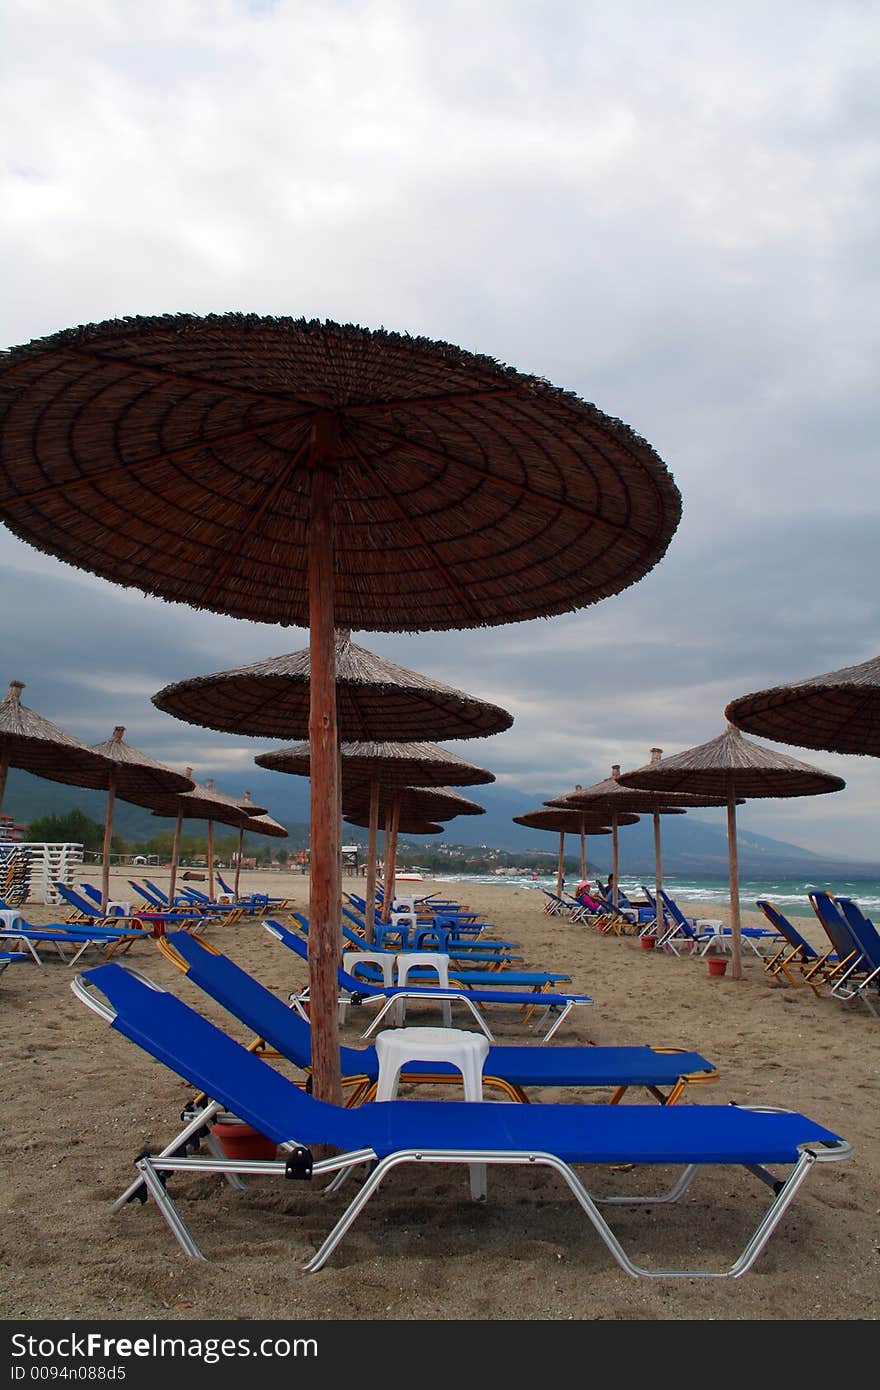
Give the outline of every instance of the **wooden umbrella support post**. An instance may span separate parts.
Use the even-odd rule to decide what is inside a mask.
[[[564,885],[564,847],[565,835],[564,831],[560,831],[559,836],[558,862],[557,871],[557,896],[561,897]]]
[[[239,826],[239,833],[236,860],[236,869],[234,881],[234,897],[237,902],[240,895],[240,881],[243,851],[243,846],[244,826]]]
[[[170,878],[168,896],[169,906],[173,906],[176,888],[177,871],[180,847],[182,820],[182,810],[178,808],[172,845]]]
[[[374,942],[377,875],[377,842],[380,784],[378,777],[371,778],[366,876],[365,885],[365,930],[366,940],[370,943]]]
[[[389,921],[396,890],[396,870],[397,852],[400,818],[400,790],[396,789],[394,795],[391,814],[390,829],[386,831],[386,856],[384,882],[383,910],[382,915],[385,922]]]
[[[728,791],[727,810],[727,827],[728,833],[732,959],[732,978],[739,980],[743,977],[742,964],[740,901],[739,894],[738,857],[736,822],[736,798],[731,777]]]
[[[215,891],[214,860],[214,821],[209,819],[207,827],[207,859],[208,881],[208,894],[213,902]]]
[[[102,908],[106,915],[110,899],[109,888],[110,862],[110,851],[117,777],[115,767],[111,767],[108,783],[103,842],[102,877]]]
[[[338,432],[336,418],[329,412],[317,412],[313,421],[309,462],[311,474],[311,500],[308,536],[310,644],[310,842],[309,979],[312,1025],[312,1069],[313,1093],[319,1100],[342,1104],[337,999],[342,896],[340,860],[341,812],[335,666],[335,554],[333,513]]]

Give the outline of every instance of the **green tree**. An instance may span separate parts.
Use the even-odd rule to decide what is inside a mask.
[[[86,851],[99,851],[103,848],[104,827],[91,819],[78,809],[74,809],[62,815],[47,815],[30,822],[28,829],[28,837],[31,841],[43,843],[81,843]]]

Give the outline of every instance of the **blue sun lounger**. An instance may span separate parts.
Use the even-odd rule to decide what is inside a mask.
[[[880,936],[872,920],[866,916],[855,901],[845,896],[838,896],[835,901],[860,951],[859,959],[852,964],[835,983],[831,991],[834,998],[848,1002],[855,1000],[861,1001],[874,1017],[880,1016],[871,994],[872,989],[880,1002]]]
[[[147,1190],[185,1255],[205,1259],[168,1191],[168,1175],[175,1173],[278,1177],[292,1184],[367,1169],[365,1180],[323,1243],[303,1267],[310,1272],[321,1269],[388,1174],[402,1164],[487,1165],[553,1170],[561,1177],[616,1261],[630,1276],[737,1278],[753,1265],[814,1165],[849,1157],[851,1146],[836,1134],[798,1113],[747,1106],[529,1105],[447,1101],[383,1101],[347,1108],[317,1100],[175,996],[113,963],[83,972],[71,983],[75,994],[113,1028],[208,1097],[206,1106],[193,1118],[190,1139],[172,1155],[141,1155],[136,1165]],[[771,1204],[734,1263],[723,1269],[649,1269],[632,1261],[601,1210],[602,1205],[654,1205],[683,1197],[702,1168],[734,1165],[765,1181],[773,1193]],[[622,1165],[672,1165],[684,1171],[670,1189],[656,1197],[624,1195],[595,1199],[573,1165]],[[216,1117],[221,1107],[257,1130],[282,1149],[276,1160],[231,1159],[214,1150],[209,1157],[190,1156],[188,1146]],[[406,1237],[400,1222],[382,1226],[382,1249]],[[311,1145],[337,1150],[328,1158],[314,1159]],[[711,1195],[716,1206],[725,1190],[715,1181]],[[771,1171],[778,1165],[789,1170],[782,1180]]]
[[[510,1045],[491,1046],[483,1066],[483,1085],[498,1087],[511,1099],[527,1103],[526,1087],[568,1086],[615,1087],[610,1103],[618,1103],[629,1087],[646,1087],[662,1104],[674,1104],[690,1082],[714,1081],[718,1076],[715,1067],[697,1052],[641,1046],[603,1047],[588,1045],[543,1047]],[[264,1043],[305,1071],[311,1068],[311,1028],[308,1022],[222,952],[182,931],[157,941],[160,952],[187,975],[189,979],[244,1024]],[[341,1074],[360,1083],[349,1104],[372,1098],[380,1068],[375,1048],[340,1047]],[[459,1071],[449,1064],[408,1064],[403,1080],[411,1081],[461,1080]]]
[[[522,1009],[526,1018],[539,1011],[533,1032],[547,1043],[574,1007],[593,1004],[588,995],[555,993],[536,985],[531,989],[480,988],[463,985],[459,988],[424,985],[388,986],[375,984],[352,975],[339,967],[337,971],[337,981],[343,993],[342,1001],[356,1006],[367,1000],[381,1001],[381,1008],[361,1037],[369,1036],[398,1001],[436,1001],[448,1004],[459,1002],[468,1008],[483,1033],[492,1041],[492,1035],[478,1006],[493,1005],[514,1005]],[[277,940],[304,960],[308,960],[307,941],[275,919],[263,920],[263,927]],[[292,996],[292,1004],[306,1016],[304,1005],[308,998],[308,989]],[[503,986],[506,977],[499,975],[498,979]]]
[[[43,966],[42,951],[50,947],[69,966],[76,964],[88,949],[98,950],[105,955],[119,949],[126,949],[138,939],[150,939],[151,933],[145,929],[132,927],[105,927],[96,925],[50,924],[43,926],[34,926],[23,919],[8,928],[0,928],[0,945],[11,948],[23,947],[36,964]]]

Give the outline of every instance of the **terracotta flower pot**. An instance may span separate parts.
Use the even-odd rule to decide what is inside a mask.
[[[213,1126],[213,1132],[219,1141],[224,1153],[227,1157],[236,1159],[267,1160],[276,1159],[277,1145],[265,1136],[247,1124],[230,1116],[215,1122]]]
[[[652,935],[644,935],[640,937],[640,942],[643,949],[648,950],[654,949],[656,945],[656,937]]]
[[[726,973],[727,965],[727,959],[724,957],[710,957],[708,960],[708,973],[712,976],[722,976]]]

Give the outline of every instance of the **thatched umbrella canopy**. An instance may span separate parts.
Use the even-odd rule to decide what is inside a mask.
[[[565,833],[576,833],[580,836],[581,856],[581,876],[586,879],[585,837],[592,835],[605,835],[613,832],[600,815],[581,810],[571,810],[551,807],[548,802],[542,807],[518,817],[513,817],[514,822],[528,827],[559,833],[559,844],[557,870],[557,894],[561,895],[564,883]],[[627,824],[637,823],[639,816],[623,814],[620,823]]]
[[[546,805],[562,807],[586,806],[600,814],[603,808],[615,818],[615,812],[625,810],[652,815],[653,823],[655,864],[655,899],[659,904],[662,885],[662,854],[660,817],[664,815],[683,814],[689,809],[726,804],[723,796],[701,797],[694,794],[668,793],[626,787],[620,780],[620,764],[613,764],[610,777],[588,788],[578,786],[566,795],[549,801]],[[613,900],[616,907],[618,900],[618,875],[619,859],[616,827],[615,823],[613,879]],[[655,747],[650,750],[652,764],[662,757],[662,749]]]
[[[239,828],[243,819],[266,813],[267,808],[252,803],[249,792],[240,797],[234,797],[218,791],[211,780],[202,785],[194,783],[190,791],[180,794],[158,793],[127,798],[137,804],[148,807],[159,817],[176,819],[172,846],[169,900],[173,902],[175,890],[182,821],[187,818],[208,821],[209,895],[214,897],[213,868],[213,824],[218,822]],[[185,774],[189,778],[193,768],[188,767]]]
[[[336,966],[341,898],[334,628],[425,631],[499,624],[572,611],[619,592],[646,575],[664,555],[680,519],[681,497],[665,465],[648,443],[624,424],[547,382],[444,343],[334,323],[229,314],[125,319],[83,326],[13,349],[0,360],[0,508],[10,530],[39,549],[124,585],[197,607],[253,620],[309,627],[311,656],[312,830],[310,969],[315,1094],[340,1101]]]
[[[726,719],[739,728],[775,741],[812,749],[880,757],[880,656],[856,665],[745,695],[730,702],[724,711]]]
[[[432,743],[346,742],[340,745],[342,798],[344,804],[352,795],[365,794],[369,797],[370,814],[365,893],[366,909],[366,940],[372,941],[374,926],[377,864],[376,843],[382,789],[391,794],[416,782],[427,787],[444,784],[475,785],[495,782],[494,774]],[[305,776],[310,774],[310,748],[307,742],[289,748],[258,755],[254,761],[262,767]],[[386,897],[386,913],[390,905]]]
[[[337,725],[340,740],[351,741],[436,739],[482,737],[508,729],[514,717],[500,707],[421,674],[406,669],[352,642],[348,631],[337,631],[335,638]],[[308,648],[238,668],[190,678],[166,686],[152,697],[155,706],[185,721],[216,730],[265,738],[308,738],[311,685],[310,652]]]
[[[115,797],[142,805],[144,798],[185,793],[194,788],[195,784],[191,778],[160,763],[149,755],[134,748],[123,740],[125,726],[117,725],[108,741],[93,746],[93,751],[101,754],[108,760],[109,768],[106,782],[107,796],[104,830],[102,875],[102,897],[105,912],[109,899],[109,881],[110,853]]]
[[[18,680],[13,680],[5,697],[0,702],[0,807],[3,801],[9,767],[19,768],[42,778],[66,784],[101,790],[108,785],[113,766],[104,754],[90,748],[47,719],[21,704],[21,692],[26,685]]]
[[[843,779],[745,739],[738,729],[729,724],[726,731],[714,739],[667,759],[659,759],[621,776],[623,785],[666,793],[689,791],[700,796],[725,796],[727,807],[733,970],[733,978],[742,978],[741,927],[736,829],[736,805],[737,799],[804,796],[842,790],[846,784]]]

